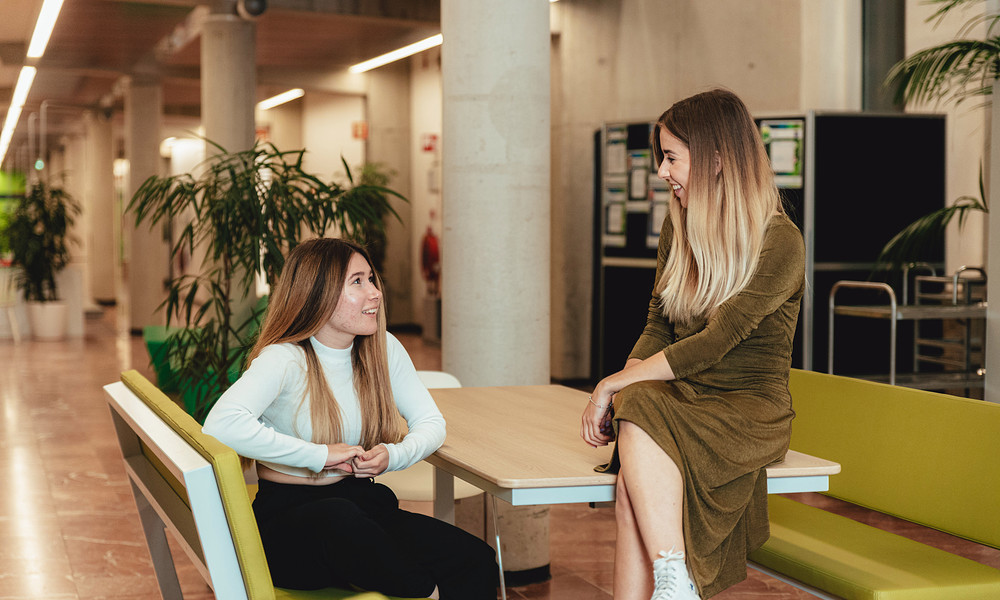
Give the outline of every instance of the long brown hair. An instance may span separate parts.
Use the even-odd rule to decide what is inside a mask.
[[[657,166],[664,158],[659,136],[662,127],[684,144],[691,154],[686,209],[674,195],[669,203],[673,232],[670,253],[656,289],[661,298],[664,315],[678,322],[686,322],[708,313],[745,288],[755,272],[767,227],[772,215],[782,210],[771,167],[758,131],[744,103],[731,91],[716,89],[679,101],[661,115],[652,133],[652,142]]]
[[[363,247],[345,240],[330,238],[318,238],[301,243],[290,252],[278,281],[271,292],[265,317],[257,339],[247,358],[247,365],[270,344],[293,343],[302,348],[306,357],[307,381],[306,395],[309,399],[313,442],[325,444],[340,442],[343,436],[340,408],[325,377],[309,338],[317,333],[332,315],[341,297],[350,260],[354,254],[359,254],[371,265],[371,259]],[[379,302],[377,319],[378,327],[376,334],[356,337],[352,349],[352,361],[354,385],[359,401],[362,418],[361,446],[368,449],[382,442],[398,442],[403,434],[399,414],[393,398],[389,379],[386,343],[386,317],[384,302]],[[375,286],[382,291],[382,282],[375,273]]]

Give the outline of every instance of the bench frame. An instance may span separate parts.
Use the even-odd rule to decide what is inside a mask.
[[[170,528],[178,542],[219,599],[242,599],[248,598],[212,465],[165,423],[121,382],[105,385],[112,417],[122,451],[126,471],[136,502],[161,594],[165,600],[182,600],[182,593],[164,530]],[[187,497],[180,495],[160,470],[164,466],[185,488]],[[161,463],[161,467],[150,460],[149,451]]]

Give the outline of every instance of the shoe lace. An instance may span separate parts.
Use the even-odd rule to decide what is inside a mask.
[[[679,561],[683,561],[684,555],[682,552],[674,552],[672,548],[671,551],[659,551],[660,558],[654,562],[654,598],[657,598],[657,594],[664,593],[669,597],[674,592],[679,591],[680,579],[680,573],[674,566]]]

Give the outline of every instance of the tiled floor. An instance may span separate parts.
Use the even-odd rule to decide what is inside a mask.
[[[55,343],[0,341],[0,480],[5,484],[0,492],[0,600],[35,598],[59,600],[86,599],[146,600],[159,597],[131,494],[126,481],[101,386],[117,379],[121,369],[134,368],[151,375],[140,339],[120,334],[114,310],[108,310],[103,318],[88,320],[86,339]],[[551,508],[551,581],[508,590],[511,599],[590,600],[610,598],[614,537],[613,511],[609,509],[593,510],[584,506],[559,506]],[[878,516],[818,495],[802,497],[876,526],[889,526],[898,532],[1000,568],[1000,552],[896,520]],[[748,580],[716,597],[727,600],[808,598],[804,593],[752,571]],[[175,554],[185,599],[205,600],[214,597],[190,562],[178,550]],[[440,369],[440,350],[422,344],[416,335],[400,335],[419,369]],[[430,507],[414,502],[410,508],[426,512]]]

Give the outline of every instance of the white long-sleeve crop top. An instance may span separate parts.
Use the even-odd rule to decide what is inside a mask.
[[[231,447],[240,455],[251,458],[276,471],[297,476],[310,476],[323,471],[328,453],[326,445],[312,442],[309,399],[305,397],[307,384],[305,351],[294,343],[268,345],[253,361],[244,374],[223,394],[206,418],[203,431]],[[444,419],[426,388],[422,384],[406,351],[395,337],[387,333],[387,349],[390,381],[395,402],[408,427],[408,432],[400,443],[385,443],[389,453],[388,470],[402,470],[430,455],[442,445],[446,435]],[[353,381],[351,349],[335,349],[324,346],[314,338],[309,339],[341,411],[343,442],[352,445],[360,444],[361,428],[361,413]]]

